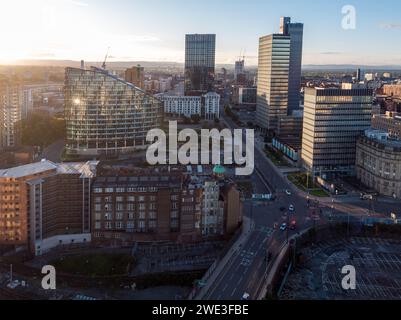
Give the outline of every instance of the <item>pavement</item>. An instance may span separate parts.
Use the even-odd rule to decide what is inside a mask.
[[[262,205],[248,201],[244,203],[244,213],[250,222],[244,233],[233,246],[228,255],[219,264],[207,281],[205,286],[196,297],[196,299],[211,300],[240,300],[246,292],[250,296],[249,300],[255,300],[259,298],[262,285],[267,272],[267,262],[266,255],[272,243],[284,245],[290,237],[317,224],[325,223],[322,213],[328,210],[334,215],[344,213],[362,217],[372,213],[372,204],[353,197],[320,198],[311,196],[295,187],[287,178],[284,172],[269,160],[262,149],[264,144],[256,144],[255,151],[255,171],[251,177],[254,188],[254,193],[272,193],[276,195],[276,200]],[[374,205],[373,212],[388,215],[395,207],[394,202],[378,201]],[[275,223],[289,222],[289,218],[297,220],[297,230],[289,231],[274,231],[273,227]],[[222,120],[230,128],[238,128],[230,119],[224,116]],[[287,214],[290,203],[295,207],[295,213],[291,215]],[[308,198],[316,204],[312,208],[308,203]],[[286,190],[290,191],[292,195],[286,195]]]

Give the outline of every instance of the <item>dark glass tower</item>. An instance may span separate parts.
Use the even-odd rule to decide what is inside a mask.
[[[215,76],[215,52],[216,34],[192,34],[186,35],[185,52],[185,95],[201,95],[210,91],[213,91],[214,80]]]
[[[303,23],[291,23],[291,18],[287,17],[282,17],[280,21],[280,33],[287,36],[290,36],[291,40],[290,57],[290,65],[288,87],[288,114],[291,115],[293,111],[299,109],[300,103],[300,95],[301,77],[302,61],[303,39]]]

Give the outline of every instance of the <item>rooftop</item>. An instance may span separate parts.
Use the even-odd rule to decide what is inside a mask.
[[[58,166],[54,163],[50,161],[46,160],[43,160],[39,162],[12,168],[0,170],[0,177],[7,178],[21,178],[25,176],[33,175],[52,170],[56,170]]]
[[[0,177],[15,178],[21,178],[27,176],[35,175],[40,173],[49,171],[53,170],[57,173],[64,174],[80,174],[84,177],[91,178],[95,176],[96,168],[98,162],[94,161],[85,162],[77,163],[63,163],[57,164],[52,162],[44,159],[39,162],[12,168],[0,170]]]

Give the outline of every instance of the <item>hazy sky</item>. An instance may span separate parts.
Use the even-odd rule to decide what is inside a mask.
[[[278,31],[280,15],[291,16],[295,22],[304,22],[304,64],[336,64],[401,65],[401,2],[397,0],[286,0],[282,1],[274,0],[1,0],[0,37],[0,63],[6,63],[21,59],[79,59],[102,61],[109,46],[112,61],[121,60],[173,61],[184,62],[184,34],[189,33],[217,33],[217,63],[232,63],[244,49],[248,65],[255,65],[257,61],[258,37]],[[354,5],[356,9],[356,30],[344,30],[341,24],[343,17],[341,10],[344,5]]]

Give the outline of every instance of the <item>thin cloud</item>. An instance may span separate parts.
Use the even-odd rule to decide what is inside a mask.
[[[343,53],[339,52],[332,52],[328,51],[330,52],[322,52],[319,54],[326,55],[339,55]]]
[[[380,27],[380,28],[385,29],[401,29],[401,24],[397,23],[389,23],[385,24],[381,24]]]
[[[68,2],[74,5],[82,7],[87,7],[90,5],[84,2],[72,0],[68,0]]]

